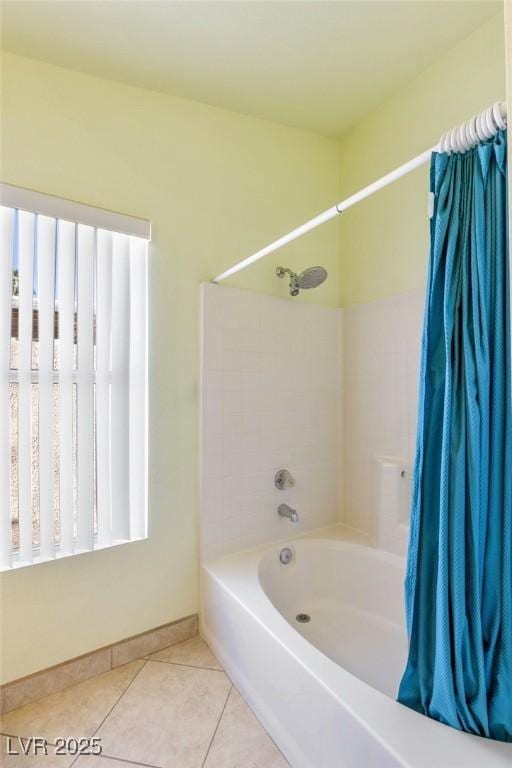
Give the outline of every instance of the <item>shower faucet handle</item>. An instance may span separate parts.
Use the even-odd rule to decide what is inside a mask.
[[[284,490],[293,487],[295,484],[295,480],[291,474],[287,469],[280,469],[276,474],[274,478],[274,484],[276,488],[280,490]]]

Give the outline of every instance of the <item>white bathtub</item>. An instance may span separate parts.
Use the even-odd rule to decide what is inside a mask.
[[[203,565],[201,631],[237,686],[294,768],[383,768],[405,766],[412,768],[497,768],[512,767],[512,745],[467,735],[414,713],[394,700],[405,660],[406,646],[402,605],[403,562],[399,557],[339,538],[339,530],[318,538],[303,538],[262,549],[231,556]],[[289,565],[279,563],[279,552],[287,545],[295,555]],[[311,622],[301,625],[295,618],[298,613],[310,614]]]

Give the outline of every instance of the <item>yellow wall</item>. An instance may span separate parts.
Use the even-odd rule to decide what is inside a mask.
[[[150,540],[5,574],[1,580],[2,624],[2,680],[9,680],[196,611],[198,576],[198,284],[334,202],[338,193],[337,143],[322,137],[187,101],[110,82],[7,54],[3,62],[2,127],[2,179],[7,182],[152,219],[153,239],[150,253],[151,329]],[[333,223],[244,274],[234,284],[286,296],[286,286],[272,274],[278,259],[297,267],[319,261],[328,267],[331,279],[313,295],[300,298],[339,305],[338,228]]]
[[[340,141],[340,175],[342,198],[350,194],[435,144],[442,133],[498,100],[505,99],[505,64],[503,16],[499,13],[383,104]],[[428,222],[427,213],[428,169],[426,165],[343,214],[340,219],[341,279],[342,304],[348,306],[420,287],[425,281],[428,253]]]

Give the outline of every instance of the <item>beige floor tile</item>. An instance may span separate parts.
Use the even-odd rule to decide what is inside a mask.
[[[28,749],[29,755],[22,754],[22,748],[17,739],[0,736],[0,768],[69,768],[74,760],[74,756],[67,756],[55,755],[54,749],[50,746],[47,748],[48,754],[43,754],[38,750],[37,755],[33,754],[33,750]],[[10,752],[17,752],[20,754],[7,754]],[[26,750],[28,746],[25,741]]]
[[[124,666],[77,684],[6,714],[0,718],[0,730],[4,733],[28,737],[33,736],[41,736],[53,742],[57,737],[90,737],[143,665],[144,661],[136,661]]]
[[[204,768],[288,768],[288,763],[238,692],[234,687],[230,695],[224,712],[209,753]]]
[[[101,738],[104,754],[167,768],[200,768],[232,685],[223,672],[148,661],[145,667],[104,723],[97,735]]]
[[[152,659],[202,668],[216,669],[218,670],[222,669],[220,664],[208,646],[199,635],[196,637],[166,648],[151,655]]]

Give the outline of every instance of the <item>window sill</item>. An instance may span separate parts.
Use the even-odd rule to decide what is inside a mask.
[[[0,567],[0,573],[6,573],[15,571],[36,565],[53,562],[64,559],[81,555],[91,554],[95,552],[118,547],[127,544],[147,540],[147,536],[144,537],[114,540],[111,543],[100,545],[95,537],[93,549],[80,549],[76,548],[71,552],[62,552],[59,547],[56,547],[55,557],[41,557],[38,546],[33,549],[33,557],[32,561],[21,560],[19,552],[13,552],[12,557],[12,563],[10,567]]]

